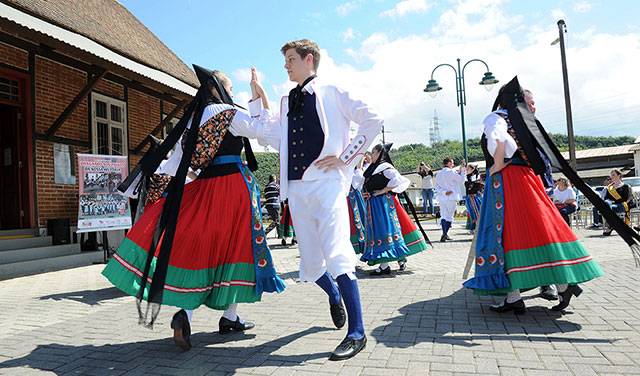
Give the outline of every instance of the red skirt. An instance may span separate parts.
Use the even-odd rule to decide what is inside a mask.
[[[191,310],[203,304],[215,309],[226,309],[230,303],[251,302],[260,301],[261,294],[255,295],[256,277],[252,244],[252,210],[251,199],[242,173],[204,179],[198,179],[185,186],[166,278],[163,303]],[[114,285],[130,295],[135,295],[139,292],[140,281],[154,233],[165,199],[163,198],[146,207],[144,213],[128,233],[120,248],[103,272]],[[157,258],[161,241],[154,253]]]

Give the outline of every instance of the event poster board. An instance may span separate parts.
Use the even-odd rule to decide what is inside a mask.
[[[127,156],[121,156],[86,154],[78,154],[79,205],[78,218],[78,233],[84,232],[126,229],[132,227],[132,221],[129,201],[127,197],[121,195],[117,189],[118,185],[126,178],[128,171]]]

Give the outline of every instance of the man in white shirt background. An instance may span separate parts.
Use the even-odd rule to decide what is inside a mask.
[[[463,186],[466,176],[465,161],[463,160],[460,166],[454,171],[454,163],[452,158],[448,157],[443,160],[443,168],[436,176],[435,188],[440,208],[442,233],[440,241],[444,242],[452,239],[448,236],[448,232],[452,225],[457,203],[462,199],[461,187]]]

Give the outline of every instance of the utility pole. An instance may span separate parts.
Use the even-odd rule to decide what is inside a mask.
[[[577,165],[575,149],[574,131],[573,130],[572,115],[567,68],[565,46],[564,33],[566,33],[566,25],[564,20],[560,19],[557,23],[559,31],[559,38],[561,54],[561,60],[563,76],[565,104],[568,136],[570,163],[571,167],[577,172]]]

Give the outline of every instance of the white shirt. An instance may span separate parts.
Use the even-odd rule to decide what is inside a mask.
[[[396,187],[391,190],[396,193],[401,193],[405,191],[410,185],[410,180],[402,175],[390,164],[386,162],[383,162],[374,170],[373,175],[383,171],[383,175],[389,180],[387,187]]]
[[[482,130],[487,139],[487,150],[493,158],[497,147],[497,143],[506,141],[506,145],[504,157],[509,158],[514,154],[517,149],[517,145],[513,137],[508,132],[508,127],[507,123],[498,113],[507,114],[506,110],[498,110],[486,116],[482,123]]]
[[[435,189],[438,196],[438,201],[449,200],[453,200],[458,201],[462,199],[461,188],[464,183],[466,176],[466,172],[464,168],[459,172],[451,168],[445,167],[436,175]],[[445,195],[448,191],[452,192],[449,196]]]
[[[567,188],[563,191],[559,190],[561,189],[556,188],[553,194],[553,198],[554,202],[558,201],[560,203],[565,203],[570,200],[576,200],[576,196],[575,191],[571,188]],[[572,205],[576,205],[575,201]]]
[[[306,169],[302,177],[302,181],[309,181],[319,179],[339,179],[347,189],[350,184],[355,167],[380,130],[383,124],[383,119],[373,108],[354,98],[347,92],[335,86],[322,84],[319,79],[315,78],[305,85],[302,90],[316,95],[316,109],[324,134],[324,142],[323,147],[317,160],[333,155],[341,158],[347,165],[325,172],[317,168],[314,162]],[[269,145],[280,151],[280,164],[281,198],[285,199],[288,195],[288,97],[284,96],[281,100],[279,116],[275,116],[268,110],[262,109],[262,102],[258,100],[250,102],[249,106],[251,115],[260,119],[260,123],[255,128],[258,141],[262,145]],[[351,142],[349,135],[351,122],[358,124],[358,132]]]
[[[430,189],[434,188],[433,181],[433,177],[431,174],[427,173],[427,175],[422,178],[422,189]]]

